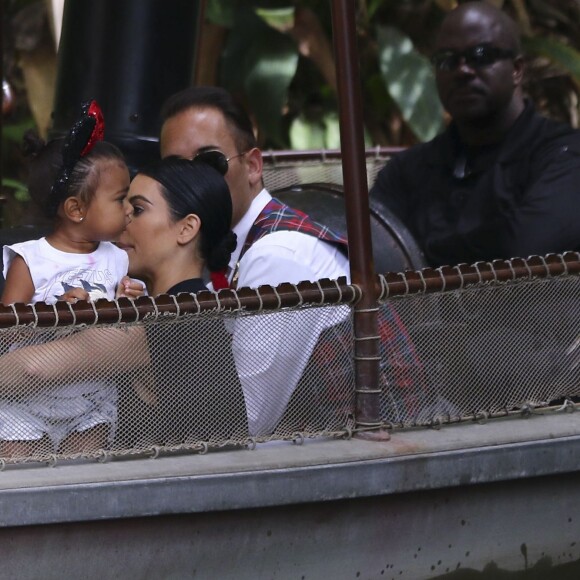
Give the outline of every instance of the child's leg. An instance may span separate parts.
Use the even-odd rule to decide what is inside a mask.
[[[104,423],[88,429],[84,431],[75,431],[69,434],[60,444],[58,451],[63,454],[67,454],[91,452],[106,448],[108,444],[110,432],[110,425]]]
[[[108,448],[114,435],[117,421],[117,390],[116,386],[109,384],[87,382],[68,386],[67,390],[74,395],[67,404],[71,410],[79,410],[78,415],[69,421],[66,435],[58,446],[58,452],[63,454],[88,453]]]
[[[51,441],[47,436],[43,436],[41,439],[30,441],[4,440],[0,441],[0,457],[9,459],[20,458],[29,458],[33,459],[39,456],[45,457],[52,452],[53,447]]]
[[[54,446],[49,435],[51,425],[45,422],[43,418],[39,416],[36,402],[22,403],[7,402],[2,400],[0,404],[0,458],[23,458],[30,457],[31,459],[50,456],[54,451]]]

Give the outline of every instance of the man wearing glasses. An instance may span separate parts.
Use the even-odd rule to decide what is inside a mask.
[[[198,158],[212,165],[224,175],[230,189],[233,205],[233,229],[239,239],[227,275],[233,287],[269,285],[275,286],[283,282],[297,283],[304,280],[335,279],[349,275],[349,267],[342,239],[331,232],[280,207],[264,187],[262,179],[262,157],[254,136],[252,124],[246,114],[225,90],[217,87],[190,87],[170,97],[162,109],[161,156],[176,155],[192,159]],[[233,325],[233,350],[246,401],[250,433],[255,436],[266,435],[274,429],[284,412],[322,331],[335,325],[349,315],[349,309],[322,308],[316,313],[304,311],[279,313],[275,319],[268,315],[238,318]],[[278,229],[281,221],[286,225]]]
[[[524,99],[522,85],[524,65],[516,25],[507,15],[487,2],[469,2],[461,5],[446,16],[438,33],[432,58],[440,101],[453,119],[446,131],[430,142],[415,146],[396,156],[381,170],[370,194],[390,208],[411,231],[422,248],[429,264],[433,266],[529,256],[580,249],[580,132],[538,115],[530,102]]]

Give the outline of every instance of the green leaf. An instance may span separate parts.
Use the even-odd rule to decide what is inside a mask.
[[[298,62],[298,49],[292,39],[268,26],[250,7],[241,6],[236,15],[236,22],[228,37],[228,41],[221,63],[221,84],[236,94],[243,91],[251,107],[261,131],[271,146],[283,148],[288,146],[288,137],[283,121],[283,111],[287,104],[289,87],[296,73]]]
[[[3,188],[7,188],[14,189],[14,196],[17,201],[21,202],[25,202],[30,200],[28,190],[25,184],[17,180],[9,178],[2,178],[1,184]]]
[[[292,123],[290,129],[290,145],[292,149],[302,150],[315,149],[340,149],[340,139],[339,120],[336,112],[327,112],[316,118],[308,118],[306,115],[302,114],[295,118]]]
[[[294,21],[295,7],[286,7],[282,8],[256,8],[256,14],[268,25],[276,30],[283,31],[290,29],[294,26]]]
[[[249,70],[244,83],[247,95],[260,126],[264,128],[276,147],[284,147],[287,143],[282,121],[283,110],[287,103],[289,86],[296,73],[298,61],[298,54],[296,46],[292,40],[272,30],[272,34],[262,34],[247,55]]]
[[[228,28],[232,28],[234,24],[234,16],[237,5],[236,0],[207,0],[205,15],[206,20],[214,24]]]
[[[26,131],[35,127],[35,122],[31,117],[21,122],[16,124],[6,124],[2,126],[2,139],[11,142],[19,144],[22,142],[23,136]]]
[[[390,95],[397,104],[403,117],[418,138],[423,141],[429,140],[439,133],[443,127],[443,110],[437,94],[434,72],[428,59],[415,50],[411,40],[398,30],[392,27],[386,27],[378,26],[377,31],[377,40],[379,47],[379,61],[382,78],[386,88]]]
[[[570,74],[576,82],[580,84],[580,52],[570,46],[550,37],[527,37],[522,39],[525,51],[529,54],[546,57],[554,64]]]

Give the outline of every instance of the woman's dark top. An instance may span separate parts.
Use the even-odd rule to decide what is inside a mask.
[[[180,282],[176,284],[165,293],[171,295],[176,295],[182,292],[192,293],[196,293],[208,289],[204,282],[201,278],[193,278]]]
[[[119,406],[119,442],[125,445],[176,445],[198,441],[221,441],[225,439],[244,439],[247,435],[247,416],[243,394],[237,373],[231,347],[231,335],[227,332],[222,319],[214,316],[192,314],[178,319],[161,317],[153,324],[146,326],[147,339],[150,351],[153,391],[157,401],[153,403],[146,403],[130,385],[124,394],[128,400]],[[200,278],[185,280],[172,287],[166,294],[176,294],[182,292],[197,292],[208,289]],[[125,407],[126,411],[124,419],[122,411]]]

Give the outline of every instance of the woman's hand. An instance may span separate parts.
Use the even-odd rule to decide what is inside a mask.
[[[132,279],[128,276],[122,277],[122,279],[117,288],[116,294],[116,298],[125,297],[133,299],[137,298],[145,294],[145,290],[144,285],[140,282]]]

